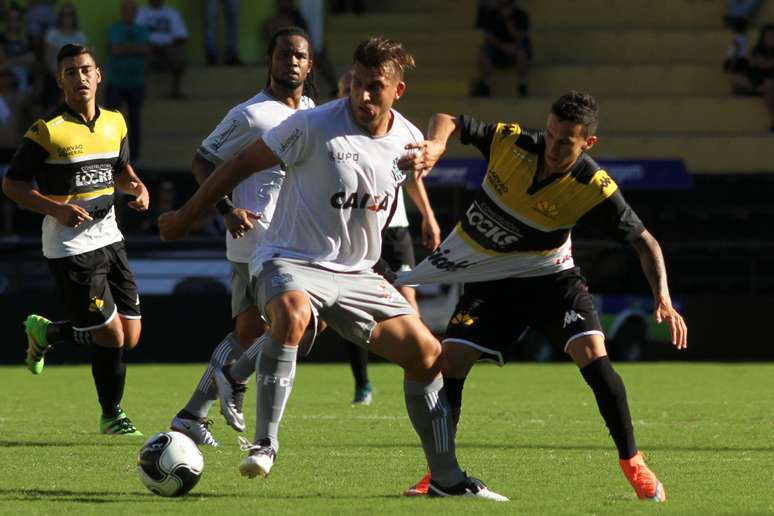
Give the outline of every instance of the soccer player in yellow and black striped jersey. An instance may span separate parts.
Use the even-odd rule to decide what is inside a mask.
[[[545,130],[531,130],[514,123],[487,124],[468,116],[435,115],[431,120],[426,141],[407,146],[419,152],[398,165],[427,173],[445,151],[449,136],[458,136],[463,144],[476,145],[488,162],[487,174],[477,196],[457,226],[433,254],[412,271],[399,279],[399,283],[465,282],[465,290],[448,325],[443,344],[444,383],[456,423],[459,419],[464,381],[475,361],[484,358],[504,364],[504,348],[512,344],[528,326],[541,332],[571,355],[594,394],[600,411],[618,450],[620,467],[640,498],[665,501],[665,490],[636,447],[624,384],[608,359],[602,329],[587,286],[572,258],[570,233],[575,224],[587,224],[636,249],[656,301],[655,319],[670,324],[673,344],[680,350],[687,346],[687,328],[681,315],[672,307],[667,283],[666,270],[660,247],[624,199],[614,181],[586,152],[597,142],[598,106],[592,95],[571,91],[553,103]],[[404,493],[411,496],[426,491],[427,477]]]
[[[127,125],[119,112],[101,108],[96,103],[96,91],[102,77],[89,47],[67,44],[58,53],[58,83],[64,94],[65,103],[49,116],[35,122],[26,133],[22,144],[15,154],[3,182],[3,192],[19,205],[45,215],[42,230],[43,253],[62,296],[69,320],[57,323],[33,314],[24,322],[28,339],[27,366],[34,375],[42,372],[45,354],[54,343],[67,342],[93,347],[92,372],[102,412],[99,429],[102,433],[118,435],[141,435],[121,408],[127,366],[122,359],[123,350],[136,347],[141,330],[139,294],[124,249],[123,237],[116,223],[114,206],[115,188],[136,197],[129,204],[134,210],[147,211],[149,203],[148,191],[128,163]]]

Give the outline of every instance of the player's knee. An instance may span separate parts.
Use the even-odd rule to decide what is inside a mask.
[[[415,363],[417,368],[426,371],[432,371],[436,372],[440,371],[440,361],[442,350],[440,343],[433,337],[422,339],[418,344],[419,356]]]
[[[296,345],[301,339],[311,319],[311,308],[308,302],[301,303],[294,300],[284,300],[272,309],[272,334],[274,338],[289,345]]]

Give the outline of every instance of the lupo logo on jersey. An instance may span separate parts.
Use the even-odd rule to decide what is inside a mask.
[[[359,153],[355,152],[333,151],[329,151],[328,154],[329,160],[335,163],[354,162],[359,162]]]
[[[332,207],[342,210],[349,209],[366,209],[376,212],[389,209],[390,204],[390,199],[392,196],[388,194],[372,196],[369,193],[359,194],[355,192],[348,194],[342,191],[336,193],[331,197],[330,202]]]

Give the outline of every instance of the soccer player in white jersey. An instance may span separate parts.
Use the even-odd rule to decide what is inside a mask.
[[[481,481],[467,476],[457,464],[453,429],[439,368],[440,345],[403,297],[384,278],[371,270],[381,253],[381,233],[395,204],[395,194],[407,175],[396,166],[407,144],[421,140],[423,134],[391,106],[407,90],[402,73],[414,64],[414,58],[396,41],[372,37],[355,48],[351,97],[331,102],[315,109],[299,111],[216,170],[181,209],[163,214],[159,219],[160,234],[167,239],[181,238],[205,209],[255,171],[283,163],[287,172],[273,221],[251,265],[258,305],[272,325],[264,335],[256,371],[257,399],[255,442],[244,445],[249,454],[240,465],[240,473],[249,477],[269,475],[279,449],[278,432],[280,421],[293,385],[298,346],[317,315],[342,336],[400,365],[404,370],[404,392],[407,411],[433,473],[431,496],[465,496],[502,501],[508,499],[489,490]]]
[[[392,271],[400,271],[405,272],[412,269],[416,265],[412,240],[409,230],[409,223],[404,201],[403,188],[397,195],[397,206],[388,226],[382,233],[382,258]],[[440,228],[437,222],[422,179],[415,181],[407,181],[404,185],[412,200],[422,215],[422,244],[432,251],[440,244]],[[355,381],[355,391],[352,405],[369,405],[372,401],[372,386],[368,378],[368,350],[360,346],[347,342],[352,373]],[[351,90],[352,73],[350,69],[340,77],[338,84],[338,98],[348,97]],[[396,288],[419,314],[415,288],[404,285]]]
[[[208,427],[207,414],[217,396],[217,382],[229,381],[221,374],[217,376],[220,367],[230,364],[248,350],[248,356],[234,366],[247,368],[244,374],[247,379],[254,369],[258,346],[250,347],[265,329],[250,288],[248,265],[271,220],[285,172],[276,166],[255,173],[237,185],[229,197],[222,198],[217,205],[229,231],[227,235],[227,257],[232,266],[231,309],[235,327],[214,350],[209,363],[189,401],[172,420],[171,428],[186,434],[198,444],[218,446]],[[220,165],[299,109],[314,108],[314,101],[303,93],[314,94],[310,38],[305,31],[297,27],[284,27],[271,36],[267,49],[269,76],[266,88],[248,100],[232,108],[201,145],[194,156],[192,170],[200,184]],[[238,431],[245,430],[241,407],[245,389],[244,384],[229,382],[236,413],[241,417],[226,419]]]

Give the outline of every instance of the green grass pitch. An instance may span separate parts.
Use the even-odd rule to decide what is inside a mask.
[[[88,366],[49,367],[36,378],[21,366],[0,368],[3,390],[0,400],[0,514],[413,514],[774,514],[774,365],[657,363],[617,365],[626,383],[639,445],[666,486],[669,501],[662,506],[637,500],[618,468],[616,453],[587,386],[571,364],[514,364],[501,369],[486,364],[475,367],[466,384],[457,451],[462,467],[511,499],[509,505],[470,500],[405,499],[399,493],[424,473],[422,453],[405,414],[400,368],[385,364],[372,365],[370,372],[375,391],[373,406],[351,408],[352,382],[347,365],[301,365],[280,435],[282,445],[274,471],[267,480],[240,478],[237,467],[244,454],[238,450],[236,433],[226,426],[216,408],[211,414],[220,448],[204,448],[205,468],[201,481],[188,496],[169,500],[152,495],[138,482],[135,457],[144,439],[98,435],[98,408]],[[204,366],[198,365],[131,365],[123,407],[146,436],[165,429],[174,413],[185,403]],[[252,437],[253,387],[248,392],[248,437]]]

